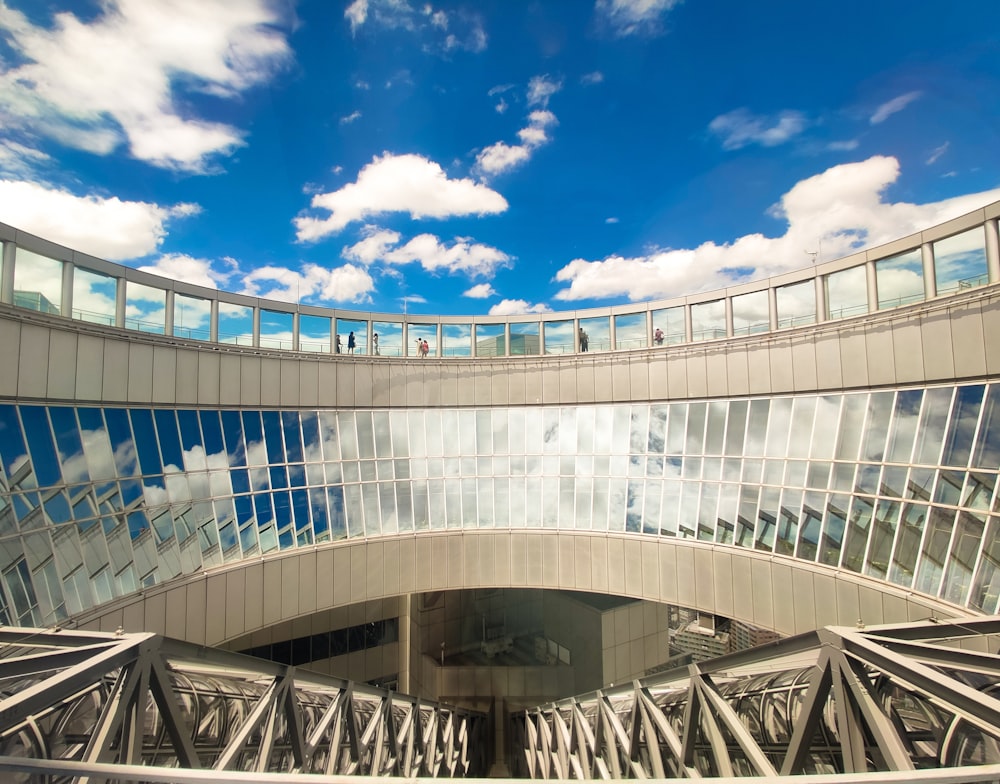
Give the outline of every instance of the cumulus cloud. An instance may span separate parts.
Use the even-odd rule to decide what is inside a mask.
[[[324,219],[304,214],[294,219],[298,241],[315,241],[339,232],[350,223],[393,212],[408,213],[414,219],[503,213],[509,205],[498,192],[470,179],[449,179],[439,164],[415,154],[394,155],[386,153],[362,168],[356,181],[332,192],[316,194],[311,201],[313,209],[329,211],[330,215]]]
[[[723,150],[735,150],[754,144],[769,147],[777,146],[786,142],[803,131],[807,125],[805,117],[800,112],[788,110],[772,116],[753,115],[744,107],[713,118],[708,127],[710,132],[722,139]]]
[[[226,270],[218,270],[210,260],[197,258],[184,254],[167,254],[159,258],[151,264],[140,266],[140,270],[159,275],[174,280],[182,280],[188,283],[214,289],[225,286],[232,276],[236,265],[231,259]]]
[[[57,14],[50,27],[37,26],[22,13],[0,5],[0,32],[16,56],[0,64],[0,133],[9,138],[48,138],[78,149],[105,156],[126,143],[133,157],[163,168],[195,172],[205,172],[213,155],[227,154],[244,143],[242,131],[230,125],[198,117],[192,110],[192,97],[198,93],[232,99],[250,87],[269,79],[290,56],[290,48],[278,28],[283,22],[274,3],[261,0],[234,3],[223,0],[172,0],[168,3],[137,0],[105,0],[94,18],[81,19],[67,12]]]
[[[123,201],[116,197],[78,196],[67,191],[50,189],[32,182],[0,180],[0,213],[6,223],[28,232],[98,257],[118,261],[144,257],[156,251],[166,234],[166,225],[170,220],[196,214],[201,208],[191,204],[180,204],[170,207],[143,202]]]
[[[298,270],[276,266],[264,266],[253,270],[243,278],[244,284],[243,293],[282,301],[293,302],[311,299],[323,301],[361,303],[370,301],[370,295],[374,288],[374,281],[365,267],[349,264],[330,269],[308,262]]]
[[[367,265],[377,262],[392,265],[420,264],[423,269],[429,272],[461,273],[473,277],[479,276],[492,277],[498,268],[509,265],[511,258],[500,250],[481,243],[475,243],[467,238],[456,238],[450,245],[431,234],[422,234],[414,237],[404,244],[400,244],[402,237],[398,232],[372,227],[366,227],[364,238],[354,245],[345,248],[342,254],[344,258]]]
[[[869,119],[871,125],[879,124],[883,122],[892,115],[902,110],[911,103],[921,97],[922,93],[919,91],[912,91],[896,97],[878,106]]]
[[[480,175],[485,177],[497,175],[523,164],[529,160],[536,149],[549,141],[548,128],[559,123],[551,111],[539,109],[529,113],[527,126],[517,131],[521,144],[511,145],[500,141],[483,149],[477,156],[475,168]]]
[[[637,257],[610,256],[597,261],[576,259],[558,271],[555,280],[568,286],[557,293],[555,299],[567,301],[625,296],[631,301],[667,297],[725,287],[749,279],[757,279],[805,267],[805,251],[822,246],[824,259],[837,258],[920,231],[1000,199],[1000,188],[922,205],[886,201],[885,192],[899,177],[899,162],[893,157],[875,156],[863,161],[838,165],[794,185],[769,212],[786,223],[785,234],[774,238],[758,234],[746,235],[726,244],[706,243],[691,249],[662,249]]]
[[[470,288],[463,292],[462,296],[475,299],[485,299],[495,295],[497,293],[490,283],[480,283]]]
[[[519,315],[537,313],[545,313],[552,312],[550,308],[544,304],[540,303],[536,304],[531,304],[522,299],[505,299],[490,308],[489,315]]]
[[[341,117],[339,121],[340,125],[345,125],[350,124],[361,118],[362,114],[359,110],[356,110],[348,115],[346,115]]]
[[[633,35],[657,35],[663,31],[663,19],[672,8],[679,4],[680,0],[596,0],[595,13],[599,22],[608,26],[614,35],[621,37]]]
[[[541,75],[530,78],[527,94],[527,101],[529,106],[539,106],[544,108],[548,106],[549,99],[562,89],[562,81],[553,79],[548,75]]]
[[[487,49],[488,40],[480,16],[466,11],[446,12],[427,3],[414,7],[404,0],[355,0],[345,9],[344,16],[351,28],[352,35],[356,36],[362,26],[392,30],[403,30],[413,34],[421,40],[424,51],[440,54],[446,54],[455,50],[462,50],[477,53]]]

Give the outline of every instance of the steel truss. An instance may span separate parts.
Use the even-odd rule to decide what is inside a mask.
[[[1000,658],[997,654],[1000,617],[979,618],[855,629],[833,627],[640,680],[629,686],[609,689],[528,710],[513,717],[511,752],[513,776],[543,779],[687,778],[808,774],[847,774],[1000,764]]]
[[[107,634],[0,627],[0,772],[18,770],[15,758],[78,763],[86,766],[152,766],[158,768],[226,771],[453,777],[484,775],[488,768],[487,752],[492,746],[488,716],[228,652],[200,647],[150,634]],[[31,781],[63,781],[69,778],[53,775]]]

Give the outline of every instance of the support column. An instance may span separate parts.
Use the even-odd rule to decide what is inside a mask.
[[[121,328],[125,328],[125,317],[127,301],[127,286],[128,282],[125,277],[120,277],[116,279],[117,284],[116,289],[116,301],[115,326]]]
[[[441,357],[443,356],[442,336],[443,332],[442,329],[442,325],[439,321],[436,326],[436,356]]]
[[[879,308],[879,300],[877,282],[877,277],[875,263],[869,260],[865,262],[866,282],[866,287],[868,307],[868,312],[871,313],[877,312]]]
[[[298,351],[300,347],[300,313],[297,311],[293,313],[292,336],[292,350]]]
[[[684,316],[685,342],[690,344],[693,340],[693,325],[691,305],[687,303],[684,306]]]
[[[725,331],[727,337],[734,337],[734,325],[733,304],[731,295],[724,298],[725,312]]]
[[[174,333],[174,327],[175,293],[173,290],[166,290],[165,295],[164,335],[172,336]]]
[[[61,291],[60,315],[67,318],[72,318],[73,296],[73,284],[74,266],[71,262],[63,261],[62,266]]]
[[[985,244],[988,273],[990,283],[995,283],[1000,282],[1000,228],[998,228],[999,219],[991,219],[986,221],[984,225],[985,233]]]
[[[257,305],[253,307],[252,332],[252,346],[256,348],[260,347],[261,315],[261,307]]]
[[[773,285],[768,287],[769,326],[769,330],[773,332],[777,330],[778,326],[778,315],[776,289]]]
[[[931,300],[937,296],[934,252],[932,243],[928,242],[924,242],[921,246],[921,255],[925,300]]]
[[[609,350],[613,351],[617,349],[616,324],[616,320],[614,314],[610,314],[609,317]]]
[[[219,299],[212,299],[210,302],[210,341],[213,343],[219,343]]]
[[[826,299],[825,284],[823,276],[818,273],[814,277],[816,322],[821,323],[829,320],[828,305]]]
[[[3,246],[2,269],[0,272],[0,302],[9,304],[13,302],[14,280],[15,259],[17,247],[15,243],[11,241],[4,241]]]

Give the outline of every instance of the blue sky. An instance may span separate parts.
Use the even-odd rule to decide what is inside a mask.
[[[471,314],[545,312],[678,296],[803,267],[893,239],[1000,199],[1000,36],[995,3],[857,2],[658,0],[479,0],[475,2],[195,0],[0,0],[0,221],[104,258],[213,287],[292,301],[387,313]]]

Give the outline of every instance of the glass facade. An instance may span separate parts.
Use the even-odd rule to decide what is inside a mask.
[[[1000,384],[967,384],[846,393],[668,403],[406,410],[289,410],[0,405],[0,622],[42,626],[133,591],[204,567],[332,540],[449,528],[549,528],[622,532],[694,539],[764,550],[854,571],[993,614],[1000,598],[1000,499],[996,492],[1000,447]]]

